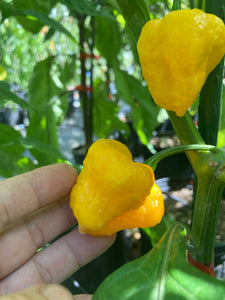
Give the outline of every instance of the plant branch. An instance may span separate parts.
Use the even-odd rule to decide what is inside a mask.
[[[218,148],[210,145],[195,144],[193,145],[183,145],[170,148],[163,150],[155,154],[149,159],[145,161],[145,164],[149,165],[153,170],[153,172],[156,168],[158,163],[163,159],[172,155],[184,152],[191,151],[201,151],[199,150],[206,151],[222,151]]]

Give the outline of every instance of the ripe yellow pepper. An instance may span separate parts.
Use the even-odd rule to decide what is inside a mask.
[[[173,11],[160,20],[158,19],[148,21],[144,26],[140,35],[137,46],[143,75],[148,85],[149,90],[155,102],[160,106],[168,110],[173,111],[179,116],[182,117],[190,106],[193,104],[210,72],[215,68],[222,58],[225,52],[225,26],[222,20],[214,15],[205,13],[197,8],[192,10],[179,10]]]
[[[78,222],[80,232],[87,233],[94,235],[111,235],[116,232],[123,229],[129,228],[154,226],[160,222],[164,212],[164,204],[162,194],[159,188],[155,184],[154,173],[150,167],[141,163],[133,162],[131,153],[125,145],[117,141],[113,140],[100,139],[91,145],[84,161],[83,168],[71,192],[70,205]]]

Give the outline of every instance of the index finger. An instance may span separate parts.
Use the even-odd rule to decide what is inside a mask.
[[[77,173],[73,167],[65,163],[61,163],[44,167],[4,180],[0,182],[0,232],[2,232],[6,227],[22,217],[31,213],[54,202],[56,202],[68,196],[72,188],[76,181]]]

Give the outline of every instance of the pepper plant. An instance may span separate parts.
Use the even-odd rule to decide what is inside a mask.
[[[159,41],[167,34],[175,38],[180,27],[192,26],[191,21],[185,24],[184,16],[168,23],[154,36],[154,30],[157,31],[159,20],[149,24],[149,32],[142,35],[149,35],[149,45],[145,38],[138,42],[139,52],[143,51],[140,57],[143,73],[153,97],[156,102],[167,109],[169,117],[182,145],[158,153],[145,162],[154,169],[161,159],[179,152],[185,151],[194,170],[195,174],[192,218],[190,229],[177,222],[171,226],[158,243],[148,254],[122,267],[107,278],[95,293],[93,299],[216,299],[220,298],[225,299],[225,284],[214,277],[213,269],[215,236],[222,192],[225,186],[225,153],[218,138],[222,136],[220,129],[224,126],[223,114],[224,106],[221,100],[224,63],[223,57],[225,49],[224,24],[220,21],[221,28],[223,33],[219,38],[218,43],[223,47],[215,66],[207,66],[208,72],[204,79],[205,83],[201,90],[199,99],[198,126],[194,123],[188,110],[190,102],[185,103],[187,94],[195,92],[195,83],[201,86],[201,81],[197,74],[201,70],[196,70],[197,82],[189,83],[189,89],[185,89],[185,80],[192,76],[191,69],[195,63],[196,55],[201,54],[197,61],[199,69],[208,59],[201,60],[203,53],[198,45],[189,57],[185,57],[185,49],[179,53],[181,59],[177,58],[176,51],[172,57],[173,51],[179,50],[171,43],[167,51],[171,55],[168,61],[159,61],[156,55],[161,55],[162,48],[154,49],[161,42],[164,47],[165,40]],[[145,1],[131,1],[115,1],[127,22],[133,30],[134,36],[140,36],[142,26],[148,21],[148,9]],[[225,17],[225,4],[223,0],[205,0],[205,12],[218,16],[224,21]],[[174,44],[187,45],[184,47],[192,47],[194,42],[185,34],[182,41],[174,39]],[[181,10],[181,1],[173,1],[173,10]],[[214,28],[210,26],[201,32],[209,37]],[[184,68],[184,74],[179,73],[174,76],[174,72],[179,72],[179,67]],[[209,60],[209,64],[215,59],[216,53]],[[208,23],[204,18],[203,27]],[[161,75],[165,82],[159,81]],[[215,39],[215,31],[211,39]],[[197,25],[192,30],[198,30]],[[168,74],[162,74],[165,70]],[[173,82],[174,77],[178,80]],[[179,95],[179,88],[182,92]],[[199,16],[200,11],[196,11]],[[167,82],[171,86],[166,86]]]

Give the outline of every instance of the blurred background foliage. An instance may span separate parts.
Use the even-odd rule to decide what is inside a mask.
[[[69,161],[60,151],[59,142],[59,127],[67,118],[73,118],[74,103],[78,100],[82,114],[82,128],[85,139],[84,154],[94,139],[111,137],[116,138],[127,144],[133,152],[134,156],[138,156],[140,150],[145,158],[155,151],[150,140],[157,127],[167,119],[167,113],[155,105],[142,78],[136,47],[137,39],[145,22],[152,18],[162,17],[169,12],[172,6],[172,1],[140,0],[126,0],[122,1],[114,0],[53,0],[49,1],[39,0],[0,0],[0,128],[0,176],[7,177],[41,166],[61,161]],[[183,8],[204,7],[204,1],[191,0],[182,2]]]

